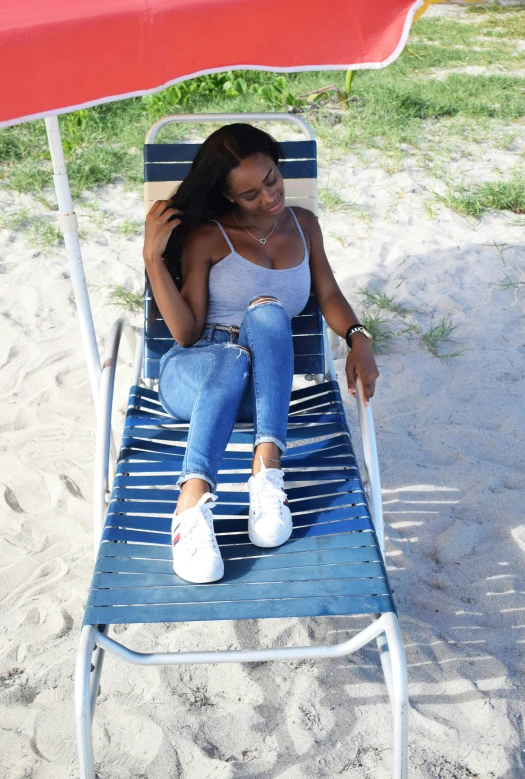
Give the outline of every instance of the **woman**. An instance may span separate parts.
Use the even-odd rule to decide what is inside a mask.
[[[217,471],[235,421],[254,421],[254,454],[249,489],[249,539],[258,546],[271,547],[285,543],[293,529],[284,489],[280,458],[286,447],[287,420],[293,375],[293,353],[290,320],[304,308],[312,287],[327,324],[352,346],[345,365],[349,391],[355,396],[355,376],[362,378],[366,401],[372,396],[378,373],[368,335],[339,289],[325,254],[321,232],[316,217],[304,208],[285,208],[284,183],[277,165],[282,153],[277,142],[269,135],[247,124],[233,124],[217,130],[203,143],[185,180],[169,201],[157,201],[147,215],[143,255],[155,302],[177,344],[160,360],[159,397],[165,410],[173,417],[190,422],[188,442],[179,483],[181,491],[172,523],[174,571],[182,578],[195,583],[218,581],[225,569],[213,530],[213,505]]]

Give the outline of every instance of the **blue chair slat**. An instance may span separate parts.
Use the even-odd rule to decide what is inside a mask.
[[[172,448],[171,441],[184,442],[187,437],[187,430],[180,428],[165,430],[153,430],[142,428],[133,436],[124,436],[122,440],[122,446],[128,449],[132,447],[138,451],[142,450],[158,454],[165,454],[169,455]],[[234,429],[230,437],[230,443],[247,445],[253,441],[253,433],[249,430]],[[287,441],[303,440],[306,436],[304,427],[288,427]],[[340,430],[339,425],[334,424],[322,424],[315,427],[319,436],[332,434]],[[308,428],[311,434],[312,428]]]
[[[290,559],[287,555],[241,558],[228,560],[228,576],[233,576],[243,572],[262,571],[274,577],[284,573],[280,569],[287,569],[285,574],[289,575],[290,569],[309,571],[312,566],[328,566],[346,564],[348,576],[360,577],[371,575],[384,576],[384,570],[376,545],[337,549],[302,552],[300,560]],[[171,557],[171,552],[168,548],[169,559],[139,557],[119,556],[112,557],[101,554],[97,561],[94,581],[100,590],[101,575],[122,573],[155,576],[162,575],[161,582],[177,582],[182,581],[174,574]],[[124,545],[114,545],[109,542],[104,542],[102,547],[113,549],[117,546],[122,551]],[[134,544],[133,551],[139,546]],[[133,576],[128,581],[133,582]]]
[[[172,464],[176,462],[174,459],[169,465],[165,460],[160,460],[156,463],[149,461],[148,465],[154,465],[155,474],[147,475],[132,470],[132,466],[139,464],[126,460],[126,466],[115,476],[114,486],[120,488],[126,488],[128,484],[139,487],[175,486],[179,477],[180,469],[172,471]],[[239,461],[239,469],[244,468],[244,473],[219,473],[218,484],[229,483],[237,483],[246,482],[251,465],[246,461]],[[329,481],[337,478],[343,480],[357,471],[357,465],[353,469],[342,471],[336,471],[332,469],[324,475],[315,479]],[[309,472],[305,471],[301,479],[295,477],[294,481],[307,481]],[[165,473],[156,473],[163,470]]]
[[[180,143],[176,144],[144,144],[144,158],[145,164],[151,163],[174,162],[192,162],[197,152],[200,147],[199,143]],[[284,159],[317,159],[317,145],[315,141],[309,140],[303,141],[285,141],[280,143],[284,155]]]
[[[316,457],[299,457],[292,460],[283,460],[283,468],[289,481],[296,481],[303,477],[305,481],[308,476],[312,477],[311,469],[318,471],[310,481],[314,481],[320,478],[319,474],[323,474],[327,469],[326,478],[330,479],[330,475],[340,471],[345,474],[345,478],[358,469],[353,455],[347,456],[323,457],[322,452],[316,452]],[[130,461],[125,458],[121,458],[116,469],[117,474],[137,474],[158,473],[163,470],[159,463],[164,463],[164,470],[168,473],[177,473],[177,469],[181,464],[179,459],[165,457],[149,463],[145,458],[144,462]],[[237,470],[243,468],[248,471],[249,465],[248,460],[223,460],[220,467],[219,476],[226,475],[233,478],[234,474],[226,474],[227,469]],[[304,471],[298,470],[302,468],[306,469]]]
[[[267,576],[268,580],[275,581],[290,575],[311,577],[311,566],[319,566],[326,569],[336,565],[346,567],[346,577],[362,578],[376,576],[384,577],[383,563],[379,560],[373,561],[374,553],[369,551],[372,547],[360,547],[352,550],[334,550],[327,552],[306,553],[302,556],[300,568],[287,558],[274,561],[270,558],[258,558],[231,560],[228,566],[228,576],[232,578],[254,574]],[[143,586],[174,585],[182,581],[174,574],[171,560],[112,557],[100,557],[93,581],[93,588],[102,589],[114,586],[122,587],[135,586],[134,582],[143,582]],[[146,578],[136,579],[135,576],[146,577],[152,584],[146,585]],[[121,574],[127,574],[124,582]],[[327,574],[323,571],[322,575],[326,578]]]
[[[327,495],[343,494],[356,495],[363,495],[360,479],[348,479],[330,484],[312,485],[297,487],[288,487],[287,492],[288,499],[291,505],[298,500]],[[110,503],[115,500],[129,500],[144,501],[153,503],[171,500],[178,493],[173,490],[159,487],[152,493],[146,490],[138,488],[133,485],[121,487],[117,485],[113,487]],[[220,504],[247,502],[247,496],[246,491],[220,491]]]
[[[157,507],[153,507],[149,503],[150,513],[146,508],[124,508],[118,500],[107,515],[106,528],[118,528],[128,530],[139,530],[145,532],[155,532],[169,534],[171,526],[171,516],[175,509],[175,500],[171,503],[162,503]],[[306,513],[293,513],[293,519],[297,527],[309,527],[339,521],[366,518],[367,511],[364,503],[357,505],[345,505],[343,500],[344,509],[319,510]],[[214,521],[214,526],[217,533],[247,532],[248,512],[247,506],[243,507],[230,506],[227,512],[224,507],[217,509]],[[363,526],[369,528],[368,523]],[[168,536],[167,543],[171,542]],[[322,504],[321,499],[318,504]]]
[[[374,614],[394,611],[390,595],[355,596],[343,597],[286,598],[258,601],[237,601],[218,603],[207,603],[145,606],[87,607],[83,624],[94,625],[172,622],[255,619],[272,618],[300,618],[316,616],[338,616],[354,614]]]
[[[182,584],[176,587],[161,586],[138,587],[133,590],[122,588],[94,590],[90,599],[90,606],[125,606],[139,603],[144,605],[202,603],[220,603],[226,601],[243,601],[277,599],[282,596],[282,582],[249,580],[243,578],[242,582],[222,581],[221,585],[202,585],[198,587]],[[318,597],[320,585],[324,595],[339,597],[358,595],[386,595],[388,591],[383,577],[367,579],[339,578],[332,577],[316,581],[287,580],[286,598]]]
[[[93,581],[94,589],[122,589],[138,587],[175,587],[188,586],[185,582],[177,577],[173,572],[169,571],[160,578],[158,573],[135,573],[131,576],[113,572],[96,574]],[[324,565],[322,571],[323,581],[329,579],[355,579],[359,580],[383,577],[383,571],[380,562],[351,565],[340,564]],[[245,583],[262,582],[282,582],[282,570],[278,569],[243,569],[235,571],[230,569],[228,583],[240,579]],[[294,581],[310,581],[312,573],[307,566],[288,568],[286,574]]]
[[[147,430],[156,439],[155,431],[169,430],[172,429],[165,425],[182,424],[182,421],[177,420],[168,416],[162,417],[137,410],[133,413],[128,413],[126,419],[125,436],[135,435],[140,438],[143,430]],[[323,413],[306,412],[288,416],[289,430],[294,425],[304,425],[316,423],[328,423],[342,421],[344,420],[344,413],[340,410],[328,410]],[[243,423],[248,426],[245,429],[252,431],[253,427],[252,423]]]
[[[334,457],[346,454],[352,456],[352,448],[347,438],[341,433],[333,437],[315,441],[311,441],[306,444],[294,446],[287,451],[282,458],[285,469],[292,466],[299,458],[309,462],[311,458],[320,453],[326,457]],[[164,458],[161,453],[153,453],[148,450],[149,442],[141,444],[141,449],[129,447],[121,451],[121,461],[133,463],[139,459],[137,452],[142,450],[144,455],[143,460],[148,461],[154,460],[158,462],[166,459],[166,463],[174,458],[183,457],[184,453],[184,447],[170,447]],[[251,457],[248,451],[225,451],[222,465],[223,469],[238,467],[248,467]]]
[[[144,180],[148,182],[182,181],[189,174],[192,163],[188,162],[174,162],[168,163],[147,163],[144,167]],[[280,171],[284,179],[315,179],[317,176],[317,165],[316,160],[311,159],[299,160],[291,160],[287,159],[279,164]]]
[[[277,559],[288,560],[289,556],[298,554],[327,552],[331,554],[334,550],[351,550],[367,548],[366,557],[349,558],[349,561],[381,560],[375,535],[371,533],[341,533],[326,537],[297,539],[288,541],[280,547],[274,548],[259,548],[247,543],[228,543],[224,541],[220,542],[222,556],[229,564],[234,560],[246,558],[254,562],[260,558],[269,558],[276,563]],[[121,545],[102,542],[97,559],[108,557],[124,557],[136,559],[159,560],[172,560],[172,554],[170,544],[152,545],[147,544]],[[294,564],[290,557],[290,564]]]
[[[340,519],[334,518],[330,520],[312,524],[298,524],[293,530],[291,536],[292,540],[309,536],[331,535],[335,533],[372,531],[372,527],[370,519],[366,517],[359,517],[347,520],[347,515],[344,510],[339,513]],[[132,543],[170,544],[170,538],[169,533],[157,531],[129,529],[107,525],[104,530],[102,540]],[[236,527],[232,530],[225,530],[222,534],[219,524],[222,520],[218,519],[215,523],[217,530],[219,544],[248,543],[248,533]]]
[[[340,399],[340,392],[339,385],[333,381],[327,381],[320,384],[315,384],[297,390],[293,390],[291,396],[291,409],[296,408],[296,402],[301,401],[305,402],[308,400],[314,405],[320,399],[325,400],[329,393],[336,393],[337,399]],[[134,385],[131,387],[129,397],[130,401],[130,405],[138,405],[134,401],[140,402],[146,399],[161,409],[157,391],[148,389]]]
[[[146,494],[146,490],[134,489],[130,490],[131,495],[121,488],[119,493],[124,494],[123,498],[112,494],[108,512],[108,522],[110,515],[120,516],[124,514],[129,515],[139,514],[154,515],[172,515],[178,495],[178,491],[172,490],[155,490],[155,500]],[[330,509],[343,506],[359,505],[366,506],[363,490],[355,490],[335,493],[328,484],[323,491],[316,489],[316,494],[292,498],[288,490],[289,507],[294,516],[303,513],[323,509]],[[215,516],[236,515],[248,516],[249,495],[245,492],[220,492],[220,505],[215,508]],[[305,488],[294,491],[296,495],[303,492]]]

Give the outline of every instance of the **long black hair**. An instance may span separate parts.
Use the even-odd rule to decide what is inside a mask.
[[[282,150],[278,142],[269,134],[248,124],[237,123],[225,126],[212,133],[202,144],[195,157],[189,173],[178,189],[169,199],[169,205],[182,211],[182,222],[171,234],[163,256],[166,266],[179,290],[181,286],[181,256],[184,239],[191,229],[231,210],[232,204],[224,194],[228,189],[227,175],[245,159],[256,154],[264,154],[271,158],[276,165],[282,157]]]

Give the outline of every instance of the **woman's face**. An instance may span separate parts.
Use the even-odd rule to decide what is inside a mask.
[[[284,186],[283,179],[276,165],[271,158],[263,154],[257,154],[241,161],[239,165],[230,172],[228,179],[229,189],[226,194],[229,199],[251,215],[276,217],[280,215],[285,207]]]

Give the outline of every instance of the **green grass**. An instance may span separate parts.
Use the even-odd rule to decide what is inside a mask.
[[[380,310],[384,310],[402,317],[404,317],[414,312],[413,308],[401,303],[396,295],[389,295],[383,291],[375,289],[362,288],[357,291],[362,297],[364,303],[368,306],[374,306]]]
[[[494,5],[488,6],[473,6],[466,9],[468,14],[477,15],[483,15],[482,28],[484,36],[493,36],[495,37],[525,39],[525,15],[522,8],[518,7]]]
[[[498,244],[493,240],[493,245],[497,252],[500,260],[503,266],[507,271],[502,279],[494,285],[502,290],[514,289],[516,292],[525,288],[525,270],[515,263],[508,264],[504,256],[506,251],[509,251],[516,247],[505,244]]]
[[[498,282],[497,285],[500,289],[505,290],[511,289],[520,290],[525,289],[525,270],[516,265],[512,266],[514,273],[512,276],[508,273],[504,275],[503,279]]]
[[[450,315],[445,314],[436,322],[430,325],[427,330],[420,330],[419,335],[421,341],[432,355],[439,358],[447,358],[460,356],[464,351],[458,351],[446,353],[441,352],[443,345],[451,343],[453,340],[452,336],[457,330],[457,325],[453,323]]]
[[[132,237],[143,233],[144,229],[144,220],[137,220],[126,217],[123,221],[116,224],[113,229],[118,233],[127,237]]]
[[[116,284],[105,284],[92,287],[94,290],[105,292],[107,302],[125,312],[134,313],[142,311],[144,298],[142,292],[130,289],[124,285]]]
[[[391,321],[379,311],[365,311],[361,315],[362,323],[372,335],[372,346],[375,354],[380,354],[388,352],[392,344],[392,341],[395,335],[395,330],[392,328]]]
[[[351,204],[345,201],[336,189],[324,186],[319,187],[319,205],[321,210],[332,211],[341,211],[349,208]]]
[[[5,213],[0,217],[0,229],[20,233],[30,246],[36,247],[46,254],[52,249],[63,244],[63,236],[59,228],[55,212],[48,214],[43,213],[37,214],[30,212],[26,207],[18,210]]]
[[[506,210],[519,214],[525,214],[525,175],[515,174],[510,178],[505,180],[472,184],[454,191],[450,184],[445,195],[435,194],[436,199],[444,205],[453,209],[459,214],[478,218],[488,211],[493,210],[499,211]]]
[[[333,233],[330,233],[331,237],[335,240],[344,248],[345,248],[347,243],[347,239],[342,235],[341,234],[332,232]]]
[[[358,292],[361,299],[361,321],[372,333],[374,353],[379,354],[387,352],[393,347],[395,339],[402,336],[410,342],[422,344],[432,355],[441,359],[457,357],[463,354],[463,351],[443,351],[453,340],[453,336],[457,331],[458,326],[454,323],[450,314],[444,314],[435,322],[433,312],[430,313],[430,322],[426,323],[427,313],[423,307],[415,308],[400,301],[397,295],[390,295],[383,290],[375,288],[361,288]]]

